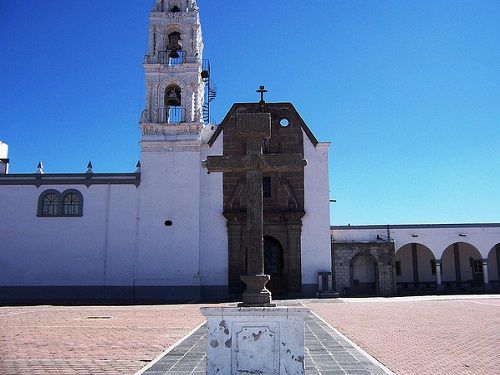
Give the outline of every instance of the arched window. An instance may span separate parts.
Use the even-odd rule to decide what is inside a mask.
[[[60,216],[60,202],[61,204],[60,193],[56,190],[51,190],[53,189],[44,191],[40,195],[38,201],[38,216],[45,216],[49,217]]]
[[[59,202],[59,196],[54,193],[49,193],[44,196],[42,206],[42,214],[45,216],[57,216],[58,214]]]
[[[78,215],[79,211],[79,201],[78,196],[74,193],[69,193],[64,196],[63,203],[63,215],[66,216],[71,216]]]
[[[62,213],[63,216],[82,216],[83,208],[83,197],[81,193],[77,190],[73,189],[70,189],[63,192]]]
[[[78,190],[72,189],[68,189],[61,194],[59,191],[51,189],[41,193],[38,200],[38,208],[37,216],[44,217],[59,217],[63,216],[74,217],[80,217],[83,213],[83,196]]]

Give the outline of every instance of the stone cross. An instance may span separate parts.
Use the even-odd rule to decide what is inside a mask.
[[[258,90],[255,91],[258,93],[260,93],[260,102],[258,103],[265,103],[264,98],[264,93],[268,92],[265,88],[265,86],[260,86]]]
[[[243,303],[239,306],[271,306],[271,293],[264,287],[271,277],[264,274],[263,225],[263,188],[262,184],[264,172],[277,172],[302,171],[307,162],[300,153],[290,154],[262,154],[263,141],[271,137],[271,113],[238,113],[236,119],[236,127],[238,131],[246,140],[246,154],[241,156],[232,155],[224,156],[208,156],[202,165],[210,172],[246,172],[247,206],[247,260],[247,274],[240,277],[247,287],[243,295]]]

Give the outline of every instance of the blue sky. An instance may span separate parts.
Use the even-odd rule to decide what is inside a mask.
[[[218,95],[213,105],[213,115],[220,121],[232,103],[257,100],[256,88],[263,83],[269,90],[267,101],[292,101],[318,139],[332,142],[330,153],[330,195],[338,201],[332,205],[331,220],[333,224],[500,222],[500,1],[417,1],[257,0],[251,1],[199,0],[205,44],[205,56],[211,60],[213,77],[217,84]],[[137,124],[144,97],[142,59],[145,51],[148,15],[154,0],[30,0],[0,1],[0,138],[8,143],[12,174],[35,172],[37,161],[42,160],[47,172],[83,172],[90,159],[96,172],[133,172],[139,153]]]

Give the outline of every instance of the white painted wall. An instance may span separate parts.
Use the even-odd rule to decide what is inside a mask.
[[[199,286],[199,266],[200,256],[199,252],[200,208],[200,151],[143,152],[141,154],[141,178],[139,212],[138,263],[136,274],[136,285],[149,286]],[[174,224],[169,227],[164,226],[165,220],[171,220]]]
[[[134,246],[133,237],[136,219],[137,188],[132,185],[93,185],[89,188],[80,185],[76,186],[62,186],[0,186],[0,286],[58,286],[125,285],[132,283],[131,274]],[[61,192],[70,188],[78,189],[83,194],[83,217],[37,217],[38,196],[47,189],[55,189]]]
[[[222,190],[223,182],[223,173],[207,173],[206,169],[200,167],[200,184],[201,188],[200,209],[200,277],[202,285],[227,285],[228,281],[228,245],[226,221],[222,214],[223,210],[223,194]],[[222,155],[222,143],[223,135],[221,134],[217,139],[213,146],[203,145],[201,151],[202,160],[205,160],[207,155]]]
[[[302,236],[302,284],[317,284],[317,272],[331,271],[330,223],[329,208],[328,152],[330,143],[326,142],[321,142],[315,147],[303,131],[304,156],[308,163],[304,170],[304,202],[306,214],[303,219]]]

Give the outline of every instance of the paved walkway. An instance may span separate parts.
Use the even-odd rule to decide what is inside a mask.
[[[339,303],[317,300],[305,304],[337,329],[393,371],[399,375],[415,374],[424,375],[458,375],[496,375],[500,374],[500,295],[469,296],[430,296],[414,297],[341,299]]]
[[[133,374],[205,321],[199,310],[200,304],[180,305],[123,306],[44,306],[0,307],[0,375],[29,374],[83,374],[100,375]],[[399,375],[412,374],[485,374],[498,375],[500,367],[500,295],[469,295],[465,296],[437,296],[390,298],[377,298],[301,301],[339,331],[393,371]],[[308,372],[314,358],[310,354],[306,361]],[[323,352],[323,359],[331,354]]]
[[[385,374],[391,373],[373,363],[371,359],[333,330],[323,321],[314,314],[306,319],[305,330],[305,345],[306,349],[305,366],[307,375],[354,374],[358,375]],[[144,375],[172,375],[205,374],[205,364],[206,326],[203,325],[177,346],[167,352],[149,367],[140,372]]]
[[[105,306],[40,306],[0,307],[0,375],[25,375],[44,374],[64,375],[84,374],[88,375],[119,374],[132,374],[142,368],[167,348],[183,337],[204,321],[204,317],[199,312],[200,305],[190,304],[173,304],[169,305]]]

